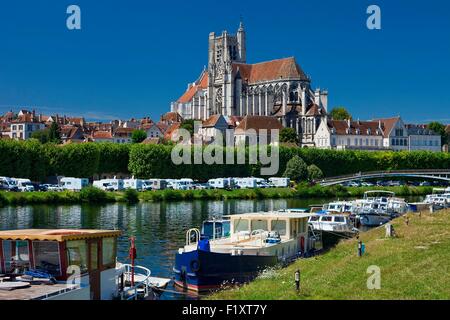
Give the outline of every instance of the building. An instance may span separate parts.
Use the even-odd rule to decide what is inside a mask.
[[[314,146],[314,135],[327,110],[328,93],[319,89],[314,90],[311,86],[311,80],[292,57],[252,64],[247,64],[246,35],[242,21],[236,35],[229,34],[226,30],[218,36],[213,32],[209,34],[208,67],[202,71],[197,80],[187,86],[187,90],[181,97],[171,104],[171,112],[175,112],[186,119],[198,119],[205,120],[216,114],[227,116],[257,116],[276,117],[284,127],[294,127],[300,138],[302,146]]]
[[[142,130],[143,130],[146,132],[147,136],[147,138],[158,138],[163,137],[163,132],[159,127],[158,125],[152,122],[152,123],[145,125],[142,126]]]
[[[407,149],[411,151],[420,150],[424,150],[438,152],[442,151],[441,142],[441,135],[436,133],[432,130],[428,129],[426,125],[415,125],[410,124],[406,125],[408,137],[409,141],[408,142],[409,149]]]
[[[132,141],[132,132],[136,130],[137,129],[131,128],[118,128],[114,131],[113,136],[113,142],[116,143],[131,143]]]
[[[203,141],[207,142],[211,142],[216,140],[221,135],[223,143],[225,143],[226,131],[230,126],[226,118],[223,115],[217,114],[212,116],[206,120],[202,122],[202,126],[199,130],[198,134],[202,137]]]
[[[67,126],[62,126],[60,129],[60,135],[62,143],[80,142],[84,142],[85,141],[85,137],[82,128],[78,126],[70,125],[65,125]]]
[[[92,141],[97,142],[113,142],[113,137],[111,131],[96,131],[92,133]]]
[[[35,115],[30,113],[25,113],[22,110],[23,114],[22,115],[18,115],[17,119],[12,120],[10,124],[10,136],[12,139],[23,140],[29,139],[34,132],[45,129],[45,124],[37,121]]]
[[[384,145],[384,137],[380,122],[376,121],[328,120],[321,121],[315,137],[315,144],[317,148],[336,149],[342,150],[347,149],[372,150],[382,150],[387,148]]]
[[[259,144],[260,140],[262,134],[266,133],[266,140],[267,144],[278,145],[280,141],[272,141],[271,137],[273,130],[278,130],[278,134],[283,127],[276,117],[268,116],[258,116],[246,115],[243,119],[239,124],[234,131],[234,137],[235,145],[249,145],[251,142],[252,134],[256,134],[256,143]],[[262,130],[267,130],[264,132],[260,131]]]
[[[390,149],[397,151],[402,151],[409,150],[409,144],[408,131],[402,119],[398,115],[397,117],[376,119],[372,121],[378,121],[383,131],[383,147]]]

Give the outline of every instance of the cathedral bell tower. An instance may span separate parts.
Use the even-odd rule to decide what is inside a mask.
[[[241,63],[245,63],[246,59],[245,30],[241,21],[238,31],[236,35],[230,35],[227,31],[223,31],[221,35],[217,35],[213,32],[209,34],[208,72],[209,80],[208,86],[209,112],[208,116],[215,114],[229,115],[234,115],[236,111],[234,105],[233,74],[233,62]]]

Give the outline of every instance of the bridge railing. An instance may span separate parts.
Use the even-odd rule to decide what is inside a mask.
[[[328,182],[338,180],[342,180],[348,178],[353,178],[361,176],[363,178],[366,176],[374,175],[393,174],[450,174],[450,169],[413,169],[415,170],[409,169],[411,170],[390,170],[378,171],[360,172],[351,174],[332,177],[322,179],[320,182]]]

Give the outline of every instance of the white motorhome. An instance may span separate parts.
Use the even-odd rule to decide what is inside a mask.
[[[18,191],[18,188],[16,182],[12,179],[8,177],[0,177],[0,184],[4,186],[6,190],[11,191]]]
[[[30,192],[35,191],[35,189],[33,185],[30,180],[31,179],[13,178],[12,179],[18,187],[19,191],[24,192]]]
[[[243,189],[248,188],[257,188],[257,179],[252,177],[248,178],[235,178],[234,181],[236,185]]]
[[[273,185],[275,187],[289,187],[290,183],[290,178],[280,177],[272,177],[268,179],[269,183]]]
[[[88,186],[90,181],[86,178],[85,178],[63,177],[65,178],[61,178],[60,183],[61,187],[65,190],[75,191],[79,191],[83,188]]]
[[[168,186],[168,181],[163,179],[148,179],[150,180],[145,180],[143,183],[143,189],[148,190],[162,190],[167,188]]]
[[[124,189],[124,181],[121,179],[114,178],[112,179],[103,179],[95,181],[94,181],[93,185],[96,187],[101,188],[99,189],[110,191],[108,190],[115,191],[120,191]],[[112,190],[111,189],[112,186]]]
[[[212,179],[208,180],[208,183],[212,188],[217,189],[222,189],[226,188],[230,186],[230,180],[226,178],[215,178],[217,179]]]
[[[113,191],[115,190],[111,183],[102,181],[101,180],[99,181],[95,181],[93,182],[93,186],[102,190],[107,191]]]
[[[136,179],[132,178],[130,179],[124,179],[123,181],[125,190],[126,189],[134,189],[139,191],[144,189],[144,181],[140,179]]]

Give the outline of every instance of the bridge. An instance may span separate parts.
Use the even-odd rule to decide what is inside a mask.
[[[333,177],[325,178],[318,183],[323,186],[330,186],[339,184],[347,182],[363,180],[370,179],[383,179],[393,177],[423,178],[424,179],[438,180],[450,182],[450,168],[448,169],[427,169],[405,170],[395,170],[381,171],[365,172],[361,172],[354,174]]]

